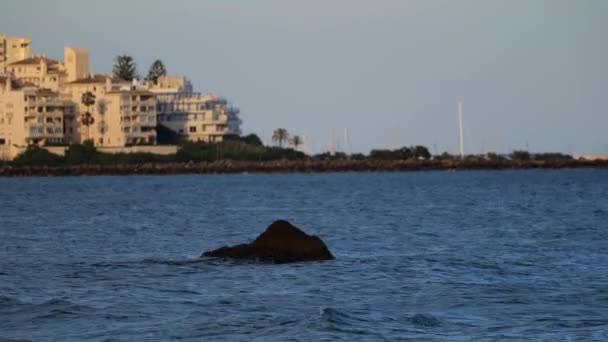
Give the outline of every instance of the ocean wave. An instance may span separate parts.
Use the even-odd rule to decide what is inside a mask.
[[[4,296],[0,296],[0,310],[10,309],[15,307],[21,305],[21,302],[17,299],[12,297]]]
[[[415,314],[415,315],[409,318],[410,322],[413,324],[417,326],[426,327],[437,327],[441,325],[441,321],[439,319],[432,315],[428,314]]]
[[[58,319],[82,317],[93,313],[97,311],[95,308],[88,306],[74,303],[64,299],[53,299],[40,303],[25,303],[9,297],[0,297],[0,304],[3,309],[7,309],[11,310],[7,312],[14,319],[28,321],[39,319]]]

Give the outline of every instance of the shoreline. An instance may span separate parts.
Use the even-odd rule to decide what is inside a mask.
[[[556,169],[566,169],[585,168],[608,169],[608,160],[598,160],[522,161],[503,160],[499,161],[479,160],[475,161],[459,160],[442,161],[424,160],[325,160],[305,160],[249,161],[241,161],[223,160],[211,162],[119,164],[113,165],[84,165],[62,166],[26,166],[6,165],[0,166],[0,177],[72,176],[123,175],[167,175],[190,174],[226,174],[249,173],[317,173],[340,172],[387,172],[410,171],[443,171],[490,170]]]

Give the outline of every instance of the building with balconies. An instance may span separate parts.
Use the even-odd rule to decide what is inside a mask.
[[[12,88],[11,80],[7,79],[4,87],[0,88],[0,153],[4,159],[12,159],[16,153],[14,148],[21,149],[34,144],[62,144],[72,141],[77,128],[76,113],[76,104],[67,96],[50,90],[33,87]]]
[[[115,91],[124,88],[128,89],[132,83],[105,75],[93,75],[64,84],[62,92],[71,97],[74,102],[78,104],[78,110],[79,134],[73,142],[78,143],[87,140],[92,140],[96,146],[116,146],[119,137],[112,138],[108,133],[108,120],[110,120],[112,115],[119,115],[119,111],[112,112],[108,105],[107,92]],[[83,94],[89,92],[94,96],[95,103],[89,107],[85,106],[82,102],[82,98]],[[82,120],[83,116],[87,111],[90,113],[92,120],[87,126]]]
[[[157,103],[158,119],[159,123],[176,132],[191,141],[218,142],[222,141],[225,135],[239,135],[241,121],[239,117],[239,109],[231,105],[223,98],[213,95],[169,93],[156,95]]]
[[[42,56],[31,56],[30,40],[25,38],[9,38],[0,34],[0,159],[12,159],[16,154],[12,146],[22,151],[30,144],[71,144],[92,140],[95,146],[105,148],[122,148],[133,145],[153,145],[157,143],[156,134],[157,123],[161,124],[192,141],[220,142],[228,135],[239,135],[241,122],[238,109],[223,98],[213,95],[203,95],[193,92],[192,84],[184,76],[162,76],[153,82],[149,81],[141,84],[137,81],[130,82],[104,75],[93,75],[89,73],[89,55],[85,49],[65,47],[63,62]],[[88,92],[95,96],[94,104],[88,106],[82,103],[82,95]]]
[[[105,140],[105,146],[156,145],[156,125],[157,121],[156,100],[153,93],[145,90],[129,89],[131,90],[119,90],[106,92],[105,98],[107,102],[107,116],[105,120]]]

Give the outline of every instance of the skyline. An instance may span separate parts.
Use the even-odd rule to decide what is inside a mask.
[[[91,55],[91,69],[97,73],[110,73],[114,56],[128,53],[136,59],[140,75],[144,75],[153,59],[162,59],[171,74],[187,76],[198,90],[224,96],[242,110],[243,133],[257,133],[265,142],[275,128],[282,127],[292,133],[312,137],[314,154],[329,149],[330,135],[342,142],[341,132],[347,129],[353,152],[406,145],[425,145],[434,153],[459,153],[458,101],[464,103],[464,146],[466,154],[519,149],[541,152],[608,154],[608,142],[603,132],[608,123],[603,97],[608,87],[608,50],[602,33],[608,32],[608,3],[597,1],[539,1],[535,2],[437,1],[326,2],[267,1],[257,2],[183,1],[171,4],[157,1],[134,1],[124,4],[114,0],[101,3],[64,0],[50,3],[38,1],[8,2],[0,15],[4,33],[32,38],[33,53],[61,59],[64,45],[87,48]],[[145,16],[131,16],[144,10]]]

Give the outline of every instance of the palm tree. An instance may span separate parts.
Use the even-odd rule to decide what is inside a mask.
[[[301,137],[297,135],[295,135],[291,137],[290,144],[295,147],[293,148],[296,150],[298,150],[298,146],[302,145],[303,141]]]
[[[286,129],[282,128],[278,128],[273,132],[272,139],[273,141],[278,142],[279,145],[282,149],[283,142],[288,141],[289,137],[289,135]]]
[[[90,107],[95,104],[95,95],[89,91],[83,93],[81,99],[82,104],[86,106],[88,108],[87,109],[85,113],[83,113],[81,121],[83,125],[87,126],[87,140],[89,140],[89,126],[90,126],[94,123],[94,119],[91,113],[90,112]]]

